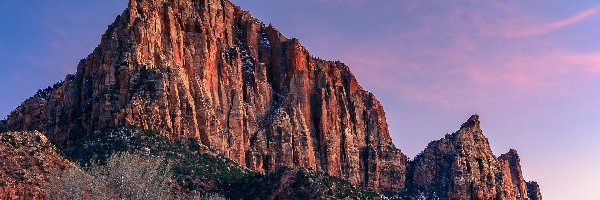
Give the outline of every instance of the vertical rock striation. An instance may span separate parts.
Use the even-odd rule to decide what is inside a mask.
[[[496,159],[490,148],[488,140],[483,134],[480,125],[479,117],[475,114],[455,133],[447,135],[443,139],[430,143],[427,148],[410,163],[409,170],[409,188],[414,195],[434,199],[438,198],[449,199],[536,199],[528,191],[528,187],[522,175],[519,156],[514,149]]]
[[[266,26],[227,0],[130,0],[128,9],[109,26],[97,48],[77,65],[77,72],[66,77],[64,82],[55,86],[48,94],[30,98],[8,116],[7,127],[12,130],[40,130],[59,146],[68,146],[84,135],[99,130],[124,126],[158,131],[173,140],[194,139],[206,147],[221,153],[240,164],[256,171],[267,173],[283,167],[299,167],[326,172],[332,175],[342,177],[354,184],[378,190],[398,190],[404,188],[407,158],[393,144],[389,135],[385,114],[381,105],[372,94],[363,90],[344,63],[325,61],[312,57],[297,39],[288,39],[271,26]]]
[[[500,195],[506,197],[509,199],[527,199],[528,195],[527,190],[527,186],[522,174],[519,155],[518,155],[516,150],[512,149],[507,153],[501,155],[498,159],[499,164],[501,169],[503,180],[499,183],[505,185],[505,187],[501,190],[508,192]]]

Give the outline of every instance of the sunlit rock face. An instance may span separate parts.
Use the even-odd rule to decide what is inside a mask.
[[[377,190],[401,190],[405,188],[407,158],[392,144],[382,106],[372,94],[363,90],[347,66],[339,62],[325,61],[312,57],[297,39],[287,39],[273,27],[264,25],[242,9],[225,0],[131,0],[128,7],[108,28],[97,48],[77,65],[77,72],[50,90],[26,101],[9,116],[6,127],[12,130],[40,130],[59,146],[68,146],[84,135],[99,130],[124,126],[157,131],[173,140],[193,139],[202,144],[204,148],[222,153],[239,164],[255,171],[267,173],[283,167],[298,167],[326,172],[346,179],[352,183]]]
[[[491,151],[488,140],[484,135],[480,127],[479,116],[475,115],[464,123],[458,131],[432,143],[410,163],[408,176],[410,189],[413,194],[431,199],[517,199],[521,200],[532,199],[538,199],[537,195],[528,194],[528,185],[523,178],[518,154],[515,150],[511,150],[497,158]],[[540,191],[538,186],[531,186],[532,190]]]

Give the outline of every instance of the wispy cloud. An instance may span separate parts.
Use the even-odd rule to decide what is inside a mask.
[[[600,12],[600,5],[597,5],[574,15],[565,19],[544,24],[539,25],[531,24],[528,25],[524,24],[520,24],[514,27],[526,27],[528,28],[520,29],[516,28],[507,30],[503,32],[503,36],[507,38],[524,38],[536,36],[545,34],[573,25],[586,21]]]
[[[531,91],[542,92],[548,95],[558,92],[557,88],[569,89],[575,85],[579,85],[581,80],[587,78],[592,79],[596,79],[600,77],[600,52],[578,52],[566,50],[558,50],[556,51],[539,53],[527,55],[514,54],[508,55],[509,59],[503,58],[507,56],[490,56],[490,63],[491,67],[480,67],[486,64],[480,61],[469,64],[465,69],[469,78],[473,83],[478,84],[488,85],[496,87],[509,87],[516,90],[520,90],[526,93]]]
[[[600,52],[594,52],[592,53],[561,53],[557,56],[567,63],[573,66],[582,68],[582,70],[588,73],[596,74],[600,75]]]

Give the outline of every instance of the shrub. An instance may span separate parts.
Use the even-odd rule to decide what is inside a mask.
[[[115,195],[108,192],[110,192],[104,183],[103,183],[81,170],[72,168],[64,171],[60,177],[55,177],[51,182],[49,190],[49,195],[50,199],[108,199]]]
[[[95,163],[104,164],[111,155],[118,154],[124,152],[134,152],[156,156],[161,156],[170,162],[172,167],[172,179],[186,192],[198,191],[203,194],[210,193],[223,193],[227,192],[216,188],[227,188],[228,185],[247,175],[248,171],[239,167],[236,163],[224,157],[211,154],[200,151],[200,144],[194,140],[171,141],[164,136],[152,131],[145,131],[129,128],[121,127],[116,129],[109,129],[101,131],[79,138],[74,145],[62,150],[67,157],[82,166],[89,166]],[[200,184],[208,181],[209,179],[212,184]]]
[[[171,175],[169,171],[170,167],[164,159],[159,157],[150,157],[129,153],[115,154],[108,158],[105,165],[93,165],[85,172],[79,169],[70,169],[65,171],[62,176],[55,179],[52,185],[49,189],[50,199],[129,199],[133,200],[142,199],[172,199],[169,192],[170,190],[169,179]]]

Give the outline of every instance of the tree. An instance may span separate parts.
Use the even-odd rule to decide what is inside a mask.
[[[113,154],[107,161],[105,165],[92,165],[86,172],[79,169],[70,169],[65,171],[62,176],[55,179],[49,190],[50,199],[128,199],[133,200],[173,199],[169,192],[170,187],[169,182],[171,175],[169,164],[162,157],[153,157],[145,156],[129,153]]]

